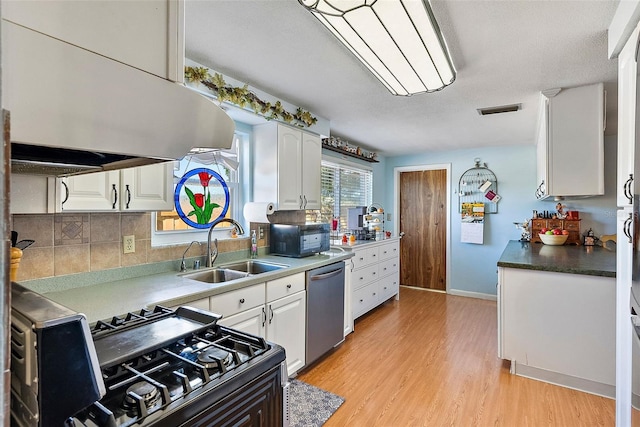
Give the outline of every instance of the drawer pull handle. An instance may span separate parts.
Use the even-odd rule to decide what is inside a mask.
[[[361,304],[363,301],[363,299],[360,299]]]
[[[361,276],[359,280],[364,280],[363,276],[362,278]]]
[[[242,304],[246,303],[245,302],[245,299],[243,298],[242,298],[238,301]]]
[[[291,289],[292,285],[290,284],[288,284],[286,285],[287,289]]]
[[[374,296],[377,294],[374,292],[373,295]]]

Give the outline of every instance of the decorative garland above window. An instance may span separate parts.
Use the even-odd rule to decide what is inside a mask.
[[[252,108],[255,113],[264,117],[268,120],[279,119],[287,123],[293,123],[299,127],[312,126],[317,122],[317,118],[312,116],[309,112],[298,107],[295,113],[291,113],[285,110],[280,101],[276,101],[275,104],[262,100],[256,95],[248,89],[248,84],[241,87],[235,87],[227,84],[221,74],[215,73],[212,78],[206,67],[193,67],[187,66],[185,69],[185,78],[190,82],[201,83],[214,93],[217,99],[221,102],[230,102],[242,108],[248,107]]]

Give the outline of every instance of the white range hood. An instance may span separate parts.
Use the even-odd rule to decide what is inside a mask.
[[[3,107],[11,113],[12,171],[44,175],[67,175],[135,166],[182,158],[193,148],[227,148],[231,147],[235,126],[233,120],[213,102],[186,87],[10,22],[2,20],[2,85]]]

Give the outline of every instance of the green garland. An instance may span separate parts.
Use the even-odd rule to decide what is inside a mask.
[[[297,126],[303,127],[303,125],[308,127],[313,125],[317,122],[317,118],[312,116],[309,112],[298,107],[295,113],[291,113],[285,110],[280,101],[276,101],[275,104],[259,99],[255,94],[248,89],[248,84],[241,87],[228,86],[221,74],[215,73],[213,77],[209,74],[208,69],[204,67],[191,67],[187,66],[185,69],[185,78],[190,82],[197,82],[202,84],[212,91],[220,102],[230,102],[243,108],[250,107],[256,114],[260,114],[268,120],[276,119],[280,119],[287,123],[295,122]]]

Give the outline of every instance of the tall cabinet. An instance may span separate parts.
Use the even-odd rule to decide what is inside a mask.
[[[254,159],[254,200],[261,202],[275,202],[278,210],[288,210],[321,209],[321,203],[321,138],[317,135],[275,122],[254,126]]]
[[[637,222],[637,195],[640,191],[635,185],[640,157],[638,146],[639,133],[637,128],[640,98],[637,92],[638,71],[637,56],[637,49],[640,33],[640,25],[632,33],[618,56],[618,153],[617,204],[619,209],[617,213],[616,278],[616,426],[631,426],[631,408],[634,389],[639,386],[632,383],[633,365],[633,342],[635,331],[632,324],[636,316],[632,316],[628,307],[633,305],[633,295],[640,298],[640,282],[634,267],[638,253],[636,230]]]

